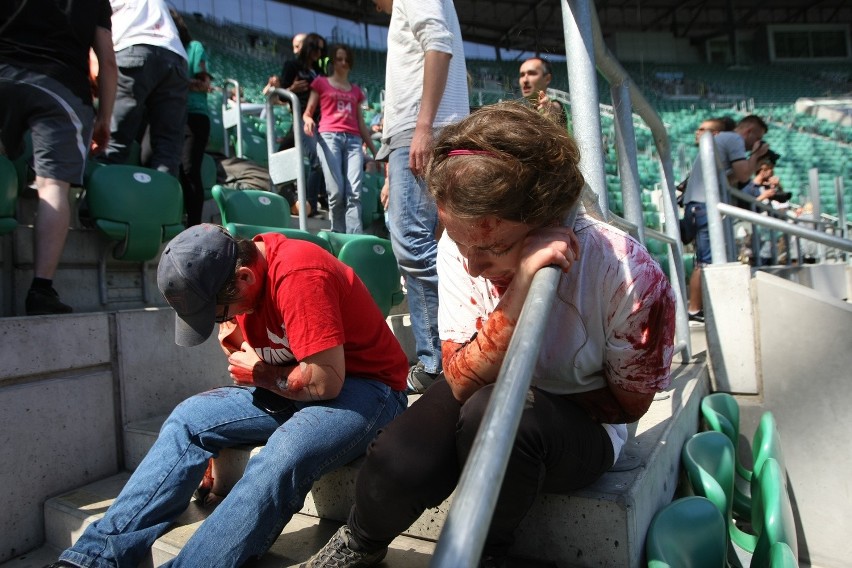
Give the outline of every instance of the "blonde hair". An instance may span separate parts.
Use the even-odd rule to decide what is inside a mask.
[[[580,197],[585,182],[579,168],[579,149],[565,129],[552,120],[519,103],[509,102],[483,107],[457,123],[444,127],[436,142],[426,176],[429,190],[439,206],[459,218],[473,219],[491,216],[535,226],[546,226],[561,223]]]

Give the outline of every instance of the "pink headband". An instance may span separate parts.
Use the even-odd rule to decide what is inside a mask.
[[[493,157],[498,157],[494,152],[483,150],[476,150],[458,149],[456,150],[452,150],[448,153],[448,157],[459,156],[473,155],[477,155]]]

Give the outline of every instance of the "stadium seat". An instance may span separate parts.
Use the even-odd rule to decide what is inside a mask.
[[[404,298],[397,262],[393,254],[390,241],[373,235],[359,235],[336,233],[321,231],[318,236],[328,241],[333,254],[340,260],[352,268],[367,287],[383,314],[387,316],[393,306],[399,304]]]
[[[784,542],[776,542],[771,546],[770,551],[769,568],[799,568],[799,562],[790,546]]]
[[[257,235],[264,233],[280,233],[290,238],[308,241],[313,243],[319,246],[328,252],[333,254],[329,241],[314,234],[295,228],[288,228],[264,226],[252,225],[244,225],[235,223],[231,223],[226,226],[226,230],[235,237],[246,239],[250,239]]]
[[[107,165],[93,169],[86,188],[89,213],[95,226],[114,242],[111,246],[112,256],[118,260],[142,262],[144,275],[145,263],[158,255],[162,243],[172,238],[185,228],[182,223],[183,209],[183,196],[180,184],[175,177],[159,171],[129,165]],[[106,305],[106,258],[109,248],[101,256],[99,275],[101,302]],[[143,279],[143,293],[147,302],[147,290]]]
[[[290,228],[291,224],[289,202],[280,194],[257,189],[244,189],[240,190],[214,185],[211,191],[212,196],[220,211],[222,225],[233,235],[248,238],[265,231],[247,227],[264,227],[272,230],[282,228]]]
[[[9,233],[17,227],[16,212],[16,207],[18,192],[18,177],[15,166],[12,161],[4,156],[0,155],[0,236]]]
[[[651,522],[646,537],[646,551],[648,568],[726,568],[727,548],[724,518],[714,504],[704,497],[694,496],[675,500],[658,511]]]
[[[736,467],[737,475],[748,484],[735,479],[733,509],[735,514],[753,521],[755,512],[751,500],[750,494],[755,485],[753,479],[761,469],[767,459],[773,458],[784,468],[784,463],[779,435],[773,413],[767,411],[762,416],[752,440],[752,470],[746,468],[737,457]],[[715,393],[703,397],[701,404],[701,414],[710,429],[725,434],[732,442],[736,455],[739,438],[739,408],[735,399],[729,393]]]
[[[768,457],[757,475],[758,482],[755,489],[753,506],[756,514],[753,520],[754,529],[759,535],[750,566],[754,568],[769,566],[773,546],[780,542],[786,544],[795,557],[798,551],[796,527],[786,482],[786,474],[780,463],[773,458]]]
[[[691,488],[696,495],[702,496],[713,502],[725,518],[729,537],[734,544],[753,554],[758,537],[741,530],[733,521],[732,514],[735,473],[735,459],[733,443],[723,433],[714,431],[696,433],[684,445],[682,451],[682,460]]]

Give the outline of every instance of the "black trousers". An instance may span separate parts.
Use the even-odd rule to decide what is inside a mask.
[[[184,198],[184,206],[187,217],[187,227],[200,224],[204,200],[204,190],[201,173],[203,160],[210,133],[210,120],[206,114],[189,113],[187,119],[180,171],[180,177]]]
[[[420,516],[425,509],[438,506],[455,489],[493,390],[493,384],[482,388],[463,404],[456,401],[446,381],[437,382],[415,403],[379,433],[368,449],[366,461],[357,478],[355,504],[349,516],[349,525],[357,542],[369,551],[385,547]],[[541,491],[564,492],[589,485],[612,466],[614,459],[611,440],[602,426],[592,420],[581,407],[565,398],[533,388],[529,392],[485,546],[485,554],[504,556],[514,540],[513,533]]]

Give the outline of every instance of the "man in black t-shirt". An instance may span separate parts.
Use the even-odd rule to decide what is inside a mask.
[[[111,116],[116,92],[117,70],[111,35],[111,8],[108,0],[96,0],[85,2],[62,2],[55,0],[12,0],[0,3],[0,79],[0,152],[14,159],[21,155],[25,133],[29,129],[32,135],[33,161],[39,200],[35,225],[34,278],[25,302],[27,315],[67,313],[73,309],[60,301],[52,283],[64,245],[70,221],[69,185],[81,185],[88,153],[102,151],[109,141]],[[98,81],[99,103],[97,112],[93,109],[92,94],[89,78],[89,47],[94,49],[99,65]]]

